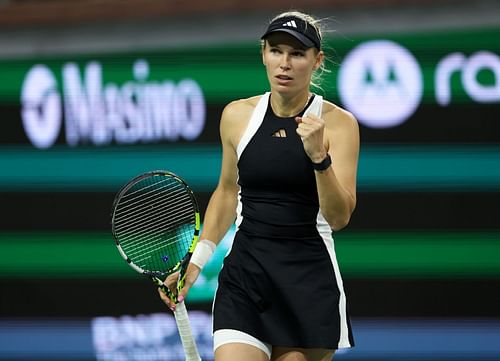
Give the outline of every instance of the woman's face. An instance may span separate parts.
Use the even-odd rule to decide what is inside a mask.
[[[323,53],[314,48],[310,48],[306,49],[302,43],[292,36],[283,32],[271,33],[266,39],[262,51],[263,62],[266,68],[268,78],[272,91],[276,91],[282,93],[296,93],[302,91],[308,91],[310,85],[312,73],[320,66],[323,59]]]

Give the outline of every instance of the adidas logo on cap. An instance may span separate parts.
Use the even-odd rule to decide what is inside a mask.
[[[297,26],[294,20],[290,20],[292,21],[289,21],[283,24],[282,26],[285,27],[292,27],[297,28]]]

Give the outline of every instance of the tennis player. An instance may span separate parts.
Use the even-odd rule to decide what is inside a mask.
[[[233,244],[224,260],[213,305],[214,348],[216,361],[322,361],[331,360],[336,349],[350,347],[354,344],[349,319],[347,302],[333,244],[332,231],[338,231],[348,224],[356,203],[356,178],[359,147],[359,132],[356,120],[351,114],[310,91],[315,75],[323,69],[324,59],[319,22],[309,15],[298,12],[286,12],[273,19],[262,37],[262,60],[268,76],[270,93],[232,102],[225,107],[221,118],[220,129],[223,151],[220,179],[207,207],[202,235],[188,268],[186,284],[178,298],[182,300],[221,240],[236,219],[237,230]],[[175,305],[160,293],[163,300],[174,310]],[[171,288],[174,275],[165,281]]]

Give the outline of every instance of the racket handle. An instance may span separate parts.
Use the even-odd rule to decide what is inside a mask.
[[[176,321],[184,351],[185,351],[186,361],[201,361],[201,358],[198,352],[192,333],[189,321],[187,310],[183,301],[176,305],[174,316]]]

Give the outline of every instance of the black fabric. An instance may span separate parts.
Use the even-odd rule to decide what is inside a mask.
[[[238,165],[241,190],[242,218],[230,252],[226,258],[219,276],[219,283],[214,304],[214,331],[221,329],[235,329],[249,334],[273,346],[337,349],[340,337],[339,288],[336,281],[335,272],[325,242],[318,232],[316,223],[319,207],[314,172],[296,130],[295,117],[285,118],[276,117],[269,105],[263,122],[241,155]],[[353,344],[349,326],[349,338]]]
[[[250,236],[239,230],[234,241],[232,250],[224,261],[224,265],[219,275],[219,284],[214,305],[214,331],[220,329],[235,329],[249,334],[264,342],[275,346],[309,348],[337,348],[340,336],[339,291],[335,281],[334,271],[326,249],[321,238],[285,240]]]
[[[321,48],[321,39],[315,27],[298,17],[294,16],[287,16],[278,18],[271,22],[261,39],[265,39],[270,34],[276,32],[285,32],[293,36],[308,48],[313,47],[317,48],[319,51]]]
[[[259,223],[269,231],[255,227],[248,228],[243,224],[239,227],[248,233],[263,236],[270,235],[270,228],[276,227],[275,233],[285,235],[289,233],[293,236],[295,230],[302,228],[310,235],[317,235],[316,226],[316,219],[319,208],[315,177],[312,164],[305,152],[300,138],[296,132],[297,124],[294,117],[282,118],[275,116],[270,105],[261,125],[242,153],[238,163],[239,175],[238,183],[241,189],[241,201],[243,205],[242,215],[244,219]],[[287,136],[277,136],[282,129]]]

